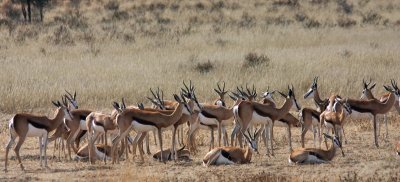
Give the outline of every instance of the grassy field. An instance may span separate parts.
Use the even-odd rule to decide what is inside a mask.
[[[23,23],[19,5],[10,5],[8,0],[3,0],[0,18],[0,132],[0,143],[3,147],[7,140],[7,121],[17,112],[31,112],[51,115],[53,109],[50,101],[59,99],[64,90],[77,90],[80,107],[109,112],[113,101],[125,97],[128,104],[148,103],[145,98],[149,94],[149,88],[161,87],[169,100],[182,86],[182,80],[193,80],[200,102],[211,102],[216,96],[212,89],[218,82],[225,81],[230,91],[241,85],[255,84],[259,94],[268,87],[284,91],[289,83],[294,85],[296,95],[302,106],[313,106],[311,101],[302,99],[314,76],[319,76],[319,90],[322,97],[327,97],[332,93],[338,93],[345,97],[357,98],[361,95],[363,79],[373,79],[377,84],[373,94],[380,95],[384,93],[382,85],[389,83],[389,79],[400,80],[398,75],[400,51],[400,4],[392,1],[344,0],[329,1],[325,0],[295,1],[284,0],[258,1],[147,1],[129,1],[125,0],[111,1],[73,1],[53,2],[46,6],[44,23],[37,22],[37,9],[33,9],[34,22],[30,24]],[[398,115],[392,114],[390,125],[390,138],[377,150],[372,144],[372,131],[369,121],[351,122],[346,127],[350,144],[345,145],[346,157],[339,156],[330,164],[314,166],[293,166],[288,164],[284,130],[278,132],[276,140],[278,153],[275,158],[269,158],[263,155],[255,156],[250,165],[203,168],[200,160],[207,151],[208,132],[201,132],[198,141],[204,145],[191,162],[159,164],[149,159],[146,163],[124,162],[120,165],[102,165],[90,166],[86,164],[50,159],[51,170],[39,170],[37,139],[29,139],[21,149],[27,173],[19,172],[15,160],[11,160],[10,173],[0,172],[0,179],[15,180],[54,180],[90,178],[127,180],[136,179],[152,181],[169,180],[223,181],[234,180],[319,180],[398,180],[399,160],[394,154],[393,143],[400,139]],[[299,146],[299,129],[295,129],[294,145]],[[4,148],[0,148],[0,157],[4,155]],[[254,54],[257,58],[247,58]]]

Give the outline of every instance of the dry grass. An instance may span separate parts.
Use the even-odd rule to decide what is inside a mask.
[[[50,100],[58,99],[65,89],[77,91],[81,108],[88,108],[109,111],[112,102],[124,96],[129,104],[146,103],[149,88],[160,86],[170,99],[173,93],[178,92],[183,80],[192,80],[197,88],[198,98],[205,103],[216,97],[212,89],[218,81],[226,81],[228,89],[234,89],[237,85],[254,84],[260,92],[269,86],[274,89],[284,90],[288,84],[293,84],[298,98],[302,105],[312,105],[300,98],[309,86],[313,77],[319,75],[320,94],[324,97],[336,93],[350,97],[359,97],[361,92],[361,80],[371,78],[379,84],[374,93],[378,95],[383,93],[382,84],[387,84],[391,78],[398,80],[400,39],[398,35],[400,18],[400,6],[392,1],[329,1],[323,0],[301,1],[251,1],[247,3],[240,1],[124,1],[82,1],[52,2],[45,10],[45,23],[23,24],[20,16],[8,17],[3,12],[0,22],[0,61],[2,68],[0,75],[0,114],[2,122],[1,145],[6,142],[5,124],[14,112],[33,112],[50,114]],[[346,150],[349,154],[344,158],[338,157],[331,165],[295,167],[287,164],[287,152],[284,145],[278,145],[278,155],[274,158],[258,157],[251,165],[213,168],[203,168],[199,162],[206,149],[202,150],[192,163],[171,163],[160,165],[153,161],[143,164],[129,163],[113,166],[98,165],[93,167],[81,163],[51,161],[52,170],[38,172],[36,156],[26,159],[26,167],[35,170],[25,173],[14,172],[4,175],[6,179],[13,180],[70,179],[71,174],[75,177],[95,177],[107,171],[107,177],[125,180],[132,178],[146,179],[150,181],[167,180],[230,180],[262,179],[279,180],[303,180],[311,176],[313,180],[328,179],[330,171],[334,168],[335,180],[349,180],[398,176],[393,172],[400,168],[392,153],[392,142],[400,136],[394,135],[380,150],[371,146],[372,135],[369,124],[350,124],[349,133],[351,142]],[[250,67],[243,67],[249,54],[267,57],[268,63]],[[31,149],[37,150],[36,142],[29,141],[22,150],[26,153]],[[151,173],[153,167],[169,173],[165,175]],[[208,137],[203,133],[198,137],[204,140],[197,143],[207,143]],[[393,122],[391,128],[393,135],[399,126]],[[227,171],[234,171],[234,177],[227,175]],[[34,19],[38,17],[34,9]],[[11,165],[16,169],[14,160]],[[296,146],[299,138],[296,134]]]

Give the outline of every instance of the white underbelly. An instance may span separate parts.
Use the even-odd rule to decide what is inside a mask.
[[[80,129],[83,130],[87,130],[86,121],[84,120],[80,120]]]
[[[103,127],[95,124],[96,123],[92,121],[92,126],[93,130],[97,133],[105,133],[105,131]]]
[[[326,128],[331,129],[335,127],[331,124],[333,123],[331,123],[324,121],[324,124]]]
[[[47,130],[43,129],[37,128],[30,124],[28,124],[28,131],[26,136],[29,137],[46,137],[47,133]]]
[[[140,132],[146,132],[154,130],[158,129],[156,127],[152,125],[148,125],[142,124],[138,122],[135,120],[133,120],[132,123],[132,125],[135,130],[135,131]]]
[[[216,165],[226,165],[233,164],[235,163],[226,158],[225,158],[221,153],[215,162]]]
[[[270,118],[266,117],[264,117],[260,115],[255,112],[253,112],[251,123],[254,125],[261,124],[271,124],[271,122],[272,122]]]
[[[102,159],[106,158],[106,160],[110,160],[111,159],[107,156],[106,155],[106,154],[98,150],[96,146],[95,150],[98,160],[104,160]]]
[[[202,114],[200,112],[199,117],[200,122],[204,124],[205,125],[218,125],[218,121],[214,118],[210,118],[206,117]]]
[[[308,155],[307,159],[303,162],[306,163],[325,163],[326,161],[320,159],[313,155]]]

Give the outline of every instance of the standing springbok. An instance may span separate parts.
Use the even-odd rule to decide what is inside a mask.
[[[369,83],[363,80],[363,87],[362,94],[360,99],[376,99],[372,93],[372,89],[376,86],[376,84],[375,82],[372,86],[368,86],[371,84],[372,80],[369,81]],[[388,125],[387,114],[384,114],[384,118],[386,133],[385,138],[388,138]],[[383,103],[387,101],[389,94],[385,94],[380,97],[379,101]],[[400,110],[399,101],[397,98],[394,105],[394,107],[400,115]],[[378,121],[378,135],[379,137],[380,131],[380,125]]]
[[[155,112],[137,109],[134,108],[132,109],[121,110],[121,108],[114,108],[119,111],[116,122],[118,123],[119,133],[117,137],[113,139],[112,152],[113,165],[116,161],[119,162],[119,157],[115,157],[115,150],[117,146],[121,139],[126,137],[133,128],[138,134],[139,134],[157,129],[160,147],[161,155],[163,150],[162,148],[163,144],[162,139],[162,129],[170,126],[176,123],[181,117],[183,113],[190,115],[191,111],[186,103],[185,99],[181,94],[181,98],[174,94],[175,100],[179,103],[177,107],[172,114],[168,115],[163,114],[159,112]],[[142,163],[144,160],[143,155],[140,151]],[[163,158],[161,158],[162,163],[163,162]]]
[[[8,159],[8,153],[14,142],[17,137],[19,138],[18,142],[14,150],[16,154],[19,163],[22,170],[24,170],[23,164],[22,164],[19,152],[22,145],[27,137],[39,137],[40,159],[40,166],[43,167],[43,156],[44,158],[44,166],[48,168],[47,161],[47,157],[46,153],[47,147],[48,134],[59,126],[63,121],[63,117],[69,118],[71,117],[67,102],[63,96],[63,105],[58,100],[57,102],[51,101],[57,108],[55,113],[55,117],[51,119],[46,116],[36,115],[28,113],[19,113],[14,116],[9,122],[9,128],[10,138],[8,143],[6,147],[5,160],[5,171],[7,171]]]
[[[392,87],[394,90],[386,86],[383,87],[386,89],[389,93],[390,91],[388,98],[385,103],[383,103],[375,99],[367,100],[352,99],[348,99],[347,102],[350,106],[352,109],[352,111],[356,111],[362,113],[368,113],[372,115],[373,116],[372,123],[373,121],[374,135],[374,142],[376,147],[379,147],[377,131],[377,115],[380,114],[385,114],[390,111],[394,104],[396,99],[396,96],[399,97],[399,90],[397,86],[397,83],[393,80],[391,80]]]
[[[88,143],[90,147],[91,147],[98,138],[100,135],[104,135],[104,141],[105,141],[104,145],[107,146],[107,132],[112,130],[116,130],[117,129],[117,125],[115,121],[115,119],[118,113],[117,110],[113,110],[111,114],[111,115],[101,113],[97,112],[93,112],[88,115],[86,119],[86,126],[88,130]],[[89,159],[92,164],[94,164],[95,160],[94,156],[89,150]],[[104,157],[104,162],[106,161]]]
[[[255,121],[264,121],[269,127],[270,137],[271,155],[274,155],[273,150],[273,130],[274,124],[286,116],[290,109],[294,106],[298,111],[300,108],[294,94],[293,86],[290,88],[288,85],[288,96],[278,91],[281,96],[285,98],[285,102],[280,109],[272,106],[259,103],[255,102],[246,101],[242,101],[239,105],[238,112],[236,117],[241,124],[241,131],[243,132],[247,130]],[[269,155],[269,149],[267,153]]]
[[[203,165],[209,167],[207,166],[214,165],[228,165],[238,163],[236,164],[241,164],[250,163],[252,156],[253,151],[258,153],[258,149],[257,144],[255,138],[257,138],[257,133],[261,133],[256,130],[255,131],[252,137],[248,131],[249,136],[248,137],[245,133],[244,135],[248,144],[247,148],[244,149],[236,147],[219,147],[214,149],[207,153],[203,159]]]
[[[195,106],[194,102],[190,99],[186,104],[191,112],[189,115],[185,113],[182,113],[182,115],[177,122],[176,122],[172,125],[172,144],[171,148],[172,152],[172,156],[171,154],[172,159],[176,160],[178,159],[178,155],[176,147],[176,139],[177,129],[184,124],[189,122],[191,119],[193,110],[194,111],[200,111],[200,109],[199,108]],[[171,110],[158,110],[150,108],[144,108],[143,110],[155,112],[159,112],[163,114],[171,114],[175,111]],[[155,97],[157,102],[152,103],[156,105],[160,108],[164,108],[162,100],[159,95],[158,93]],[[191,97],[189,90],[185,90],[183,89],[181,90],[185,92],[181,94],[183,95],[182,96],[189,98]],[[139,144],[142,141],[138,141]]]
[[[331,109],[327,107],[329,106],[328,105],[328,99],[324,99],[324,100],[321,99],[318,90],[318,78],[320,77],[314,77],[314,79],[309,89],[304,95],[304,99],[306,99],[312,97],[313,97],[314,103],[318,109],[320,113],[324,111],[328,108],[329,111]]]
[[[324,133],[324,136],[332,140],[332,143],[331,147],[327,150],[318,149],[314,148],[298,148],[293,150],[290,155],[288,159],[289,163],[302,164],[314,164],[325,163],[331,161],[334,157],[336,153],[336,148],[340,148],[344,157],[344,153],[342,149],[342,145],[341,142],[338,137],[335,136],[333,137],[329,135]]]
[[[218,82],[217,84],[217,88],[214,88],[214,90],[219,96],[219,98],[214,101],[213,100],[214,105],[222,106],[226,107],[225,96],[227,93],[227,91],[225,91],[225,82],[223,82],[223,86],[221,90],[221,88]]]
[[[278,123],[282,125],[279,125],[287,128],[288,135],[288,139],[289,151],[293,150],[292,149],[291,134],[291,127],[293,126],[298,127],[300,123],[298,119],[288,112],[280,121],[281,122]],[[269,125],[271,122],[269,119],[265,120],[266,119],[263,119],[259,120],[253,120],[251,125],[255,125],[260,124],[261,126],[259,132],[262,132],[261,136],[268,151],[268,145],[267,141],[269,138]],[[259,102],[265,105],[268,105],[272,107],[276,107],[276,104],[274,99],[273,98],[273,93],[275,93],[275,91],[269,91],[269,87],[268,87],[266,92],[263,93],[262,96],[263,99]],[[238,130],[234,130],[234,132],[238,132]],[[241,93],[245,93],[242,90]],[[241,141],[238,142],[241,143]]]
[[[198,117],[198,121],[194,121],[194,123],[191,123],[190,126],[189,132],[189,136],[191,139],[194,132],[195,132],[200,125],[201,124],[208,126],[210,126],[211,131],[213,134],[213,126],[217,124],[218,140],[218,146],[221,146],[221,134],[223,134],[223,137],[224,145],[228,145],[228,140],[226,130],[226,125],[230,124],[230,120],[233,116],[233,111],[234,107],[239,103],[235,102],[233,106],[231,108],[227,108],[223,106],[220,106],[212,104],[203,104],[205,103],[200,104],[197,99],[196,94],[195,96],[194,90],[189,90],[189,93],[185,93],[186,96],[190,97],[201,111],[199,112]],[[213,148],[213,142],[211,142],[211,148]]]
[[[325,125],[325,128],[327,128],[327,130],[332,129],[332,132],[334,135],[339,137],[340,141],[344,141],[341,139],[345,138],[345,135],[343,127],[344,126],[346,117],[351,114],[352,111],[351,108],[347,102],[347,99],[345,99],[344,103],[340,102],[338,97],[337,97],[333,106],[332,111],[325,111],[320,114],[320,121],[321,125]],[[323,127],[321,127],[321,132],[323,132]],[[338,105],[342,106],[343,107],[338,107]]]

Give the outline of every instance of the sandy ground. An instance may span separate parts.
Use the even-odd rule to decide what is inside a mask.
[[[331,163],[319,165],[292,165],[288,163],[288,152],[285,128],[278,128],[275,135],[276,153],[274,157],[265,156],[265,148],[263,144],[259,144],[260,154],[253,155],[251,164],[240,165],[209,167],[202,167],[202,158],[208,151],[208,132],[202,130],[198,135],[197,140],[199,144],[203,144],[189,162],[169,162],[165,164],[155,161],[149,156],[145,156],[145,162],[141,163],[130,156],[128,161],[124,160],[118,165],[98,163],[92,166],[85,162],[68,161],[63,158],[53,157],[53,145],[49,144],[49,169],[42,169],[39,165],[39,150],[37,144],[37,139],[30,138],[24,144],[21,153],[26,172],[21,171],[16,161],[15,154],[11,150],[9,172],[0,171],[0,181],[14,181],[18,180],[41,181],[66,180],[70,181],[81,180],[109,180],[128,181],[134,180],[147,181],[263,181],[269,180],[274,181],[350,181],[361,180],[398,181],[400,177],[398,172],[400,168],[400,157],[395,155],[394,144],[400,137],[398,120],[391,117],[389,131],[390,136],[386,141],[380,136],[380,148],[376,148],[372,143],[373,135],[370,122],[364,121],[352,121],[345,127],[348,143],[343,145],[346,157],[342,157],[339,152]],[[293,148],[300,147],[300,128],[293,128]],[[1,137],[1,145],[5,146],[8,137],[7,130],[2,130]],[[165,147],[169,146],[170,132],[165,132]],[[310,132],[307,136],[307,146],[312,147],[312,136]],[[0,162],[4,164],[4,146],[0,150]],[[1,119],[5,121],[11,115],[2,115]],[[153,144],[152,151],[156,151],[158,147]],[[2,128],[6,127],[6,123],[2,123]]]

